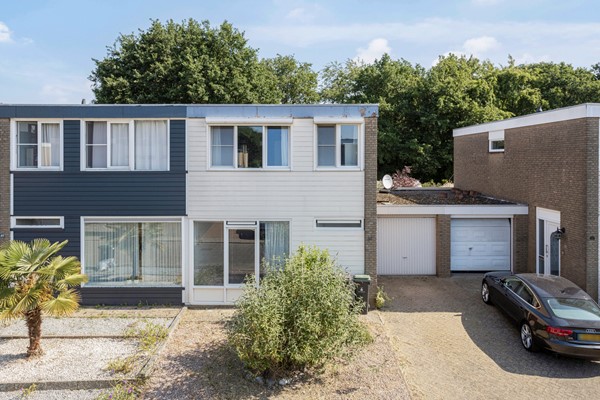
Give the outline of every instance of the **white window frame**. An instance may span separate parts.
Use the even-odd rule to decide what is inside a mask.
[[[261,171],[265,170],[274,171],[288,171],[292,170],[292,123],[266,123],[263,122],[254,124],[250,123],[239,123],[235,124],[229,123],[216,123],[208,125],[208,133],[207,160],[208,162],[207,169],[215,171],[229,171],[233,170],[240,171]],[[238,167],[237,157],[238,141],[238,126],[262,127],[262,168],[244,168]],[[212,166],[212,127],[233,127],[233,166]],[[267,143],[269,127],[276,127],[287,128],[288,132],[288,166],[268,166]]]
[[[292,219],[286,218],[266,218],[254,220],[236,219],[238,220],[227,220],[216,218],[214,219],[190,219],[189,228],[189,235],[192,245],[189,254],[188,262],[190,266],[190,283],[191,289],[240,289],[244,287],[244,284],[235,284],[229,283],[229,238],[228,231],[231,229],[246,229],[255,231],[255,268],[256,284],[259,285],[260,259],[260,240],[256,240],[260,235],[260,224],[266,222],[288,222],[288,249],[292,252]],[[224,274],[222,286],[210,285],[195,285],[194,280],[194,251],[193,247],[194,233],[194,222],[219,222],[223,224],[223,268]]]
[[[11,216],[10,221],[11,229],[64,229],[64,216]],[[58,219],[59,223],[56,225],[18,225],[16,221],[20,219]]]
[[[12,119],[10,125],[10,131],[11,160],[10,165],[11,171],[62,171],[64,166],[64,137],[63,120],[59,119],[22,118]],[[37,136],[38,158],[36,167],[18,167],[18,122],[37,122]],[[58,124],[59,126],[60,147],[59,152],[59,166],[41,166],[41,124]]]
[[[186,241],[188,240],[186,236],[186,217],[158,216],[154,217],[134,216],[108,217],[100,216],[86,216],[80,218],[80,253],[81,273],[85,274],[85,224],[88,223],[176,223],[180,223],[181,235],[181,259],[182,263],[181,276],[181,287],[186,288],[186,263],[185,265],[187,246]],[[92,283],[89,287],[116,287],[114,288],[130,287],[126,285],[105,285],[99,286]],[[180,287],[176,285],[166,285],[163,287]],[[80,285],[83,287],[89,284],[83,283]],[[148,286],[140,285],[139,287],[152,287]]]
[[[319,171],[345,170],[352,171],[363,170],[364,162],[364,153],[363,149],[364,137],[364,122],[362,119],[358,120],[355,119],[343,120],[338,119],[330,120],[322,118],[315,118],[314,131],[314,147],[313,151],[314,157],[314,170]],[[335,166],[319,166],[318,153],[318,128],[325,125],[334,125],[336,134],[335,139]],[[345,166],[341,165],[341,127],[344,125],[352,125],[357,126],[358,139],[357,160],[357,166]]]
[[[333,229],[350,230],[364,230],[364,222],[362,218],[316,218],[314,224],[315,228],[320,230],[323,229],[329,230]],[[361,226],[352,226],[357,224]]]
[[[493,147],[493,143],[502,141],[503,143],[505,140],[505,134],[504,130],[499,130],[497,131],[490,131],[488,134],[488,151],[491,153],[497,153],[504,152],[505,150],[504,145],[502,149],[494,149]]]
[[[109,119],[104,118],[100,119],[89,119],[81,120],[80,131],[80,171],[125,171],[148,172],[161,172],[170,171],[170,160],[171,124],[169,119],[159,118],[116,119]],[[166,164],[167,168],[163,170],[139,170],[135,168],[135,121],[143,122],[146,121],[166,121],[167,125],[167,159]],[[87,168],[87,137],[86,122],[107,122],[107,167],[103,168]],[[111,124],[128,124],[129,166],[116,166],[114,167],[110,165],[111,159]]]

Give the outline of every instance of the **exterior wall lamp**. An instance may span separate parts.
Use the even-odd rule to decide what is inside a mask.
[[[559,228],[551,234],[551,238],[555,240],[559,240],[563,238],[561,237],[565,234],[566,230],[563,226],[562,228]]]

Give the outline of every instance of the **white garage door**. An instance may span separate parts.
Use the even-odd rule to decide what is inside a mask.
[[[510,270],[510,224],[509,219],[452,219],[451,224],[451,271],[477,271]]]
[[[377,249],[377,257],[378,261],[377,272],[381,275],[435,275],[436,271],[435,238],[435,218],[378,218]]]

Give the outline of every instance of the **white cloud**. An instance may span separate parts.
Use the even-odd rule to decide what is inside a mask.
[[[316,45],[324,49],[332,47],[362,46],[361,38],[367,37],[376,38],[386,37],[391,48],[402,47],[406,53],[412,51],[420,54],[420,58],[404,55],[410,61],[428,64],[439,55],[451,50],[467,51],[461,46],[466,45],[472,50],[486,50],[485,57],[496,63],[506,62],[508,54],[516,55],[528,53],[535,59],[546,56],[553,61],[564,61],[581,66],[588,66],[598,61],[590,49],[600,49],[600,22],[585,22],[581,23],[545,21],[496,21],[492,22],[462,19],[440,18],[429,18],[410,23],[397,22],[393,23],[319,24],[296,25],[282,24],[272,26],[248,27],[245,32],[252,42],[258,41],[275,46],[285,45],[290,49],[306,49]],[[468,41],[474,38],[491,37],[495,40]]]
[[[47,82],[42,85],[40,91],[40,102],[48,104],[79,104],[84,97],[88,103],[93,99],[90,88],[91,83],[84,78],[78,77],[64,77]]]
[[[358,48],[356,57],[354,59],[357,61],[362,61],[366,63],[373,63],[376,59],[380,59],[383,54],[392,52],[387,39],[383,38],[377,38],[370,41],[367,48]]]
[[[12,33],[6,24],[0,21],[0,43],[5,43],[12,42]]]
[[[493,37],[489,36],[480,36],[482,37],[473,38],[466,40],[463,45],[463,49],[469,54],[472,54],[478,56],[489,51],[494,50],[500,47],[500,43]]]
[[[515,63],[518,65],[521,64],[528,64],[542,62],[547,62],[551,61],[551,59],[549,55],[547,55],[535,56],[529,53],[524,53],[519,56],[514,56]]]
[[[323,7],[317,4],[311,4],[309,5],[304,5],[293,9],[286,14],[285,18],[292,22],[297,22],[305,24],[313,21],[317,19],[324,11]]]

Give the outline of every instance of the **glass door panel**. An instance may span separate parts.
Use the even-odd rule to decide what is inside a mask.
[[[228,254],[229,258],[228,267],[228,284],[243,284],[247,275],[255,274],[256,266],[256,246],[255,244],[256,228],[238,228],[236,229],[228,229]]]

